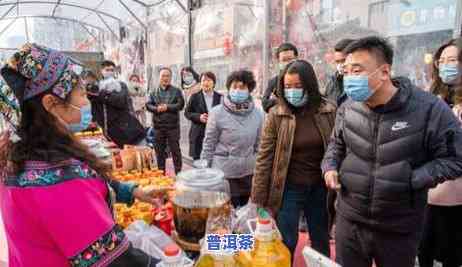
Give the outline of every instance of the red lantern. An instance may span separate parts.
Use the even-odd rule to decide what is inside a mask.
[[[296,12],[300,10],[302,6],[302,1],[300,0],[287,0],[287,5],[288,9],[292,12]]]
[[[272,47],[276,47],[280,45],[283,41],[282,34],[280,33],[271,33],[270,35],[271,45]]]
[[[223,44],[223,48],[225,56],[229,56],[230,55],[232,51],[233,45],[231,38],[229,35],[225,35]]]

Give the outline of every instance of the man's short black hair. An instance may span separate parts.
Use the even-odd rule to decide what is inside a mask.
[[[256,85],[256,82],[254,76],[252,72],[247,70],[239,70],[231,73],[228,77],[226,82],[226,86],[229,91],[230,88],[232,83],[235,82],[241,82],[248,86],[249,92],[251,92],[255,89]]]
[[[363,38],[357,40],[352,43],[345,49],[345,53],[348,54],[361,50],[365,50],[376,56],[378,60],[382,61],[392,66],[393,60],[393,49],[391,45],[388,41],[383,38],[376,36],[371,36]]]
[[[287,51],[293,51],[295,56],[298,57],[298,50],[295,45],[294,45],[291,43],[282,43],[278,48],[276,52],[276,57],[279,58],[279,54],[282,52]]]
[[[346,38],[348,39],[343,39],[337,42],[334,48],[335,52],[343,52],[349,45],[355,41],[354,39],[350,39]]]
[[[108,60],[104,60],[101,64],[102,69],[103,68],[111,66],[115,68],[116,66],[116,64],[112,61]]]
[[[90,70],[86,70],[84,71],[83,71],[81,75],[82,79],[86,79],[90,77],[96,79],[97,79],[97,75],[92,71]]]
[[[172,68],[166,67],[162,67],[159,69],[159,73],[164,70],[167,70],[171,73],[169,74],[173,74],[172,70],[170,69]]]

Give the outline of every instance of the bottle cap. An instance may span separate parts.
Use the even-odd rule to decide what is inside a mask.
[[[271,220],[272,219],[262,218],[258,218],[257,225],[255,233],[255,236],[258,238],[269,239],[272,237],[273,231],[273,224]]]
[[[271,220],[266,218],[258,218],[258,224],[267,225],[271,224]]]
[[[179,255],[180,254],[180,250],[178,246],[175,244],[170,244],[164,248],[164,255],[167,257],[174,257]]]

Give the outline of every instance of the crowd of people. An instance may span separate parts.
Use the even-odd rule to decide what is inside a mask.
[[[20,106],[21,119],[16,132],[20,141],[10,142],[9,133],[4,133],[0,143],[2,168],[1,209],[8,240],[10,266],[34,266],[42,260],[41,266],[156,266],[158,260],[131,246],[124,233],[114,222],[111,209],[113,202],[133,203],[134,199],[152,203],[163,192],[142,190],[134,184],[118,182],[112,179],[108,166],[89,151],[73,134],[94,126],[102,127],[105,137],[119,146],[147,144],[147,112],[151,113],[153,142],[159,169],[165,171],[167,158],[171,155],[176,173],[182,172],[183,157],[180,145],[180,112],[190,121],[189,155],[192,159],[205,161],[210,167],[222,170],[230,186],[232,205],[237,208],[250,202],[267,210],[275,219],[285,244],[294,256],[298,240],[300,213],[305,216],[312,248],[330,258],[330,239],[335,239],[336,261],[343,267],[412,267],[418,257],[420,267],[431,267],[436,259],[446,267],[462,266],[462,178],[462,94],[462,39],[454,39],[441,46],[434,55],[432,92],[425,92],[405,77],[392,77],[393,49],[385,39],[371,35],[365,38],[340,40],[334,48],[336,69],[324,90],[320,90],[316,73],[311,63],[300,58],[294,44],[284,43],[276,51],[279,69],[264,91],[261,108],[255,100],[256,81],[253,73],[244,69],[234,71],[227,76],[225,94],[216,92],[217,74],[209,71],[198,74],[190,66],[181,70],[181,89],[172,85],[172,70],[166,67],[160,69],[158,86],[149,90],[142,86],[140,76],[131,74],[128,85],[115,77],[116,65],[110,61],[102,62],[100,74],[89,71],[78,73],[73,60],[61,53],[35,44],[26,44],[1,70],[2,77],[14,92]]]

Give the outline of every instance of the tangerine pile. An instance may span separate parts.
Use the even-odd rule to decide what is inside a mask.
[[[135,182],[142,188],[147,189],[153,187],[160,190],[165,189],[172,189],[174,185],[174,179],[164,175],[162,171],[155,169],[156,170],[144,169],[145,170],[127,172],[125,171],[112,173],[114,179],[125,182]],[[125,228],[136,220],[143,220],[148,224],[152,224],[155,215],[153,205],[146,203],[140,202],[136,200],[134,204],[129,207],[125,204],[116,204],[114,205],[116,220],[117,224],[118,224]]]
[[[128,227],[132,223],[137,220],[143,220],[148,224],[152,224],[154,217],[153,209],[151,204],[136,201],[130,208],[125,204],[120,204],[118,203],[114,205],[116,221],[116,223],[124,228]]]

